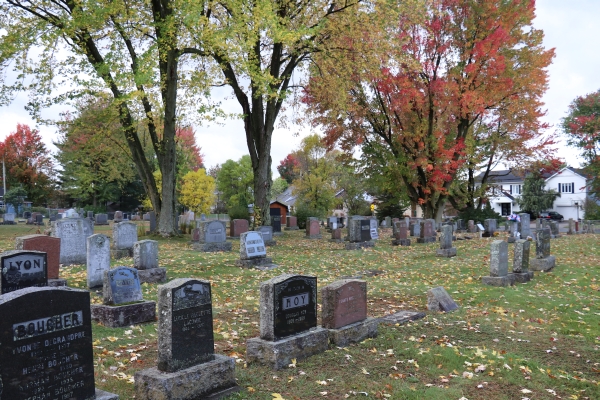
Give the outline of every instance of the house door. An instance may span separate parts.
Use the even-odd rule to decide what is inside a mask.
[[[501,215],[504,216],[509,216],[511,213],[511,203],[501,203]]]

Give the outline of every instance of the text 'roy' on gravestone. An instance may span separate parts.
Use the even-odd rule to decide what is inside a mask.
[[[1,274],[0,285],[0,294],[4,294],[28,287],[43,287],[48,285],[47,270],[47,260],[45,252],[12,250],[0,254],[0,270]]]
[[[8,400],[27,399],[75,399],[90,400],[96,398],[94,379],[94,360],[92,348],[92,335],[90,313],[90,297],[89,292],[67,288],[47,288],[29,288],[0,296],[0,372],[0,398]]]

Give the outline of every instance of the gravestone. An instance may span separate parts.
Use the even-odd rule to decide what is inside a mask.
[[[21,289],[31,287],[43,287],[48,286],[47,267],[47,260],[45,252],[28,250],[13,250],[0,253],[0,270],[1,274],[0,285],[0,295],[15,291]]]
[[[274,231],[273,226],[259,226],[256,231],[258,232],[262,235],[265,246],[273,246],[277,244],[275,240],[273,238]]]
[[[385,225],[386,227],[390,227],[392,223],[392,221],[391,217],[387,216],[389,217],[385,217]]]
[[[514,285],[515,279],[513,275],[508,275],[508,242],[501,240],[496,240],[491,243],[490,264],[490,276],[486,276],[482,277],[482,283],[487,285],[498,286],[510,286]]]
[[[108,215],[106,214],[96,214],[95,217],[95,221],[96,225],[108,225]]]
[[[440,248],[436,250],[436,255],[440,257],[453,257],[457,255],[457,249],[452,246],[453,233],[453,229],[452,225],[443,225],[440,238]]]
[[[377,220],[373,218],[369,220],[370,226],[369,233],[370,231],[370,240],[375,240],[379,239],[378,230]]]
[[[575,222],[572,218],[569,218],[568,223],[568,229],[567,234],[570,235],[574,234],[576,233]]]
[[[508,225],[509,232],[509,236],[507,240],[508,243],[514,243],[519,236],[520,238],[519,227],[520,222],[510,220],[512,221],[507,221]]]
[[[481,237],[494,237],[494,235],[497,229],[497,221],[494,219],[486,219],[485,218],[484,223],[485,230]]]
[[[286,216],[286,226],[285,230],[298,230],[299,228],[297,225],[297,217],[295,216]]]
[[[114,221],[115,212],[107,212],[108,220],[110,221]]]
[[[533,271],[549,271],[555,267],[555,257],[550,254],[551,247],[550,242],[551,233],[549,228],[542,228],[536,235],[536,255],[535,259],[530,259],[530,266]]]
[[[429,219],[420,222],[420,237],[417,238],[417,243],[431,243],[436,241],[433,222]]]
[[[179,278],[158,287],[158,362],[157,367],[139,371],[135,375],[136,399],[153,399],[190,400],[204,398],[216,399],[240,390],[235,381],[235,359],[214,353],[213,319],[210,281]]]
[[[395,240],[392,240],[392,246],[410,246],[411,242],[408,238],[408,230],[406,222],[403,220],[401,221],[394,222]]]
[[[337,281],[321,289],[322,309],[322,327],[329,330],[329,336],[330,342],[338,346],[344,347],[351,343],[357,343],[369,338],[377,337],[378,319],[372,318],[367,318],[367,285],[365,281],[354,279],[347,279]]]
[[[28,219],[32,217],[32,213],[30,211],[27,211],[23,212],[23,217],[24,219]]]
[[[343,241],[342,236],[342,229],[340,228],[336,228],[331,231],[331,239],[328,241],[336,243],[340,243]]]
[[[90,219],[94,219],[94,212],[92,211],[87,211],[87,218]]]
[[[16,214],[14,213],[5,213],[3,216],[3,223],[7,225],[10,225],[15,224],[15,220]]]
[[[301,360],[326,350],[328,346],[328,331],[317,326],[317,277],[288,274],[284,274],[262,283],[260,287],[260,338],[247,339],[247,348],[246,359],[248,363],[257,362],[265,363],[276,369],[286,367],[291,363],[292,359]]]
[[[375,243],[371,239],[371,221],[365,217],[359,216],[352,216],[348,221],[348,237],[349,243],[346,243],[345,248],[348,250],[355,250],[368,247],[374,247]]]
[[[157,227],[156,224],[156,214],[154,211],[150,211],[149,214],[149,229],[150,233],[152,233],[156,232]]]
[[[522,239],[518,239],[515,241],[514,250],[513,263],[512,274],[514,277],[516,282],[524,283],[530,281],[534,275],[533,271],[529,271],[530,245],[531,242]]]
[[[114,215],[113,219],[115,223],[119,223],[123,221],[124,220],[124,216],[123,212],[119,211],[116,211],[114,214]]]
[[[417,237],[417,238],[420,237],[421,227],[420,221],[416,221],[416,222],[410,224],[409,227],[410,236]]]
[[[240,238],[240,259],[235,261],[237,266],[245,268],[255,268],[261,270],[266,270],[275,268],[278,266],[272,263],[272,259],[266,257],[266,248],[261,234],[255,231],[243,232]]]
[[[44,225],[43,219],[43,215],[41,214],[37,214],[35,218],[35,224],[38,225]]]
[[[281,209],[277,208],[270,208],[270,213],[272,232],[273,235],[277,235],[281,234],[281,223],[282,225]]]
[[[520,213],[519,215],[518,213],[520,220],[519,231],[521,240],[522,239],[526,239],[531,236],[530,219],[530,215],[527,213]],[[539,218],[538,221],[539,223]]]
[[[394,239],[396,238],[396,225],[395,223],[400,221],[400,219],[398,218],[393,218],[391,221],[392,233],[391,238]],[[409,225],[410,224],[407,224],[407,228]]]
[[[240,237],[242,233],[248,232],[249,226],[249,224],[247,220],[243,219],[235,219],[230,222],[230,237],[234,238],[238,238]]]
[[[158,242],[154,240],[142,240],[134,243],[133,248],[133,265],[138,271],[138,275],[141,283],[160,283],[166,281],[166,268],[159,267],[158,254]]]
[[[475,225],[474,220],[469,220],[468,223],[467,231],[470,233],[476,233],[477,231],[477,227]]]
[[[93,234],[93,223],[87,219],[79,218],[66,218],[68,219],[58,220],[52,225],[51,236],[60,238],[60,264],[66,265],[77,264],[85,264],[87,255],[86,248],[86,238]]]
[[[198,229],[198,244],[193,244],[192,247],[194,250],[206,252],[223,252],[232,250],[232,242],[227,242],[226,231],[226,222],[219,220],[207,221],[209,220],[201,221],[196,221]]]
[[[427,295],[427,306],[428,310],[433,311],[437,311],[450,312],[455,310],[459,308],[459,307],[454,301],[444,288],[440,286],[428,290]]]
[[[330,230],[334,229],[333,227],[335,223],[337,229],[337,224],[338,220],[337,216],[331,216],[327,218],[327,229]]]
[[[551,237],[552,238],[561,238],[562,236],[559,232],[559,223],[556,221],[550,221]]]
[[[133,257],[133,244],[138,241],[137,225],[133,222],[129,221],[122,221],[124,222],[114,223],[112,228],[113,236],[112,235],[113,240],[111,254],[114,259],[119,259],[125,257]]]
[[[87,237],[87,259],[86,263],[87,271],[87,288],[95,288],[103,285],[104,273],[110,269],[110,242],[108,236],[101,234],[95,234]]]
[[[194,228],[191,233],[192,237],[191,242],[194,243],[199,243],[200,239],[200,229],[198,228]]]
[[[90,315],[90,294],[86,291],[67,288],[49,288],[29,288],[0,296],[0,358],[0,395],[2,399],[78,399],[119,400],[116,395],[95,389],[94,374],[94,358],[92,346],[92,333]]]
[[[308,218],[306,222],[306,233],[305,238],[310,239],[321,239],[322,237],[321,233],[320,232],[320,225],[318,220],[310,218]]]
[[[47,253],[48,286],[66,286],[66,279],[59,279],[60,251],[60,240],[61,239],[40,234],[36,234],[32,235],[22,236],[15,238],[15,250],[33,250]]]
[[[119,266],[104,272],[103,285],[103,304],[91,304],[91,311],[92,319],[100,322],[105,326],[113,328],[127,326],[156,320],[156,304],[152,301],[144,301],[143,298],[137,269],[123,266]]]

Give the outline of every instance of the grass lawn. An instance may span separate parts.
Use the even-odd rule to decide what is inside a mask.
[[[236,358],[236,376],[243,391],[229,397],[233,399],[336,399],[355,398],[428,399],[600,399],[600,237],[596,235],[563,236],[550,242],[557,267],[549,273],[537,273],[532,282],[507,288],[483,286],[479,280],[489,272],[489,249],[492,238],[455,242],[459,254],[451,259],[435,257],[436,244],[395,247],[390,246],[391,229],[382,229],[375,249],[346,251],[343,244],[329,243],[326,239],[306,240],[303,231],[284,232],[277,240],[277,246],[268,248],[268,255],[280,267],[270,271],[246,270],[233,266],[239,255],[237,241],[231,253],[201,253],[190,250],[189,236],[167,240],[150,237],[159,241],[159,263],[168,270],[168,278],[189,277],[211,280],[212,286],[216,352]],[[430,287],[443,286],[461,308],[453,313],[429,313],[425,319],[401,326],[380,325],[378,337],[346,348],[334,348],[279,371],[245,363],[245,340],[259,335],[259,283],[283,273],[316,275],[320,288],[344,276],[363,275],[368,285],[368,316],[380,316],[402,310],[426,310],[426,292]],[[121,395],[121,399],[134,399],[133,373],[156,365],[156,323],[113,329],[93,324],[96,387]],[[0,247],[2,251],[14,249],[14,237],[35,233],[37,226],[0,226]],[[86,288],[85,266],[61,267],[61,278],[67,278],[70,287]],[[143,284],[145,300],[156,300],[157,285]],[[110,227],[96,226],[96,233],[111,234]],[[126,258],[112,264],[132,266],[132,259]],[[93,302],[101,302],[100,293],[92,293]],[[379,274],[363,274],[372,270]],[[535,245],[530,252],[535,257]],[[513,246],[509,245],[510,260]]]

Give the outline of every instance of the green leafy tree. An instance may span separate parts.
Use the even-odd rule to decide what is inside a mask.
[[[178,88],[194,79],[194,88],[201,92],[204,88],[202,64],[185,69],[180,64],[191,59],[185,55],[193,53],[181,19],[184,3],[167,0],[136,3],[134,10],[130,3],[122,0],[76,1],[67,0],[43,1],[4,0],[0,4],[0,30],[4,33],[0,37],[0,71],[15,70],[18,78],[10,83],[2,73],[3,85],[1,100],[7,103],[15,91],[28,91],[31,96],[29,110],[38,118],[43,107],[77,97],[84,93],[108,93],[112,98],[132,159],[158,218],[158,230],[163,237],[175,234],[176,135],[178,96]],[[138,128],[139,123],[145,124],[157,163],[163,177],[160,195],[155,181],[151,164],[146,156]],[[196,102],[197,98],[193,92],[190,97]],[[29,56],[34,49],[36,57]],[[67,86],[75,89],[66,92]]]
[[[269,205],[272,180],[271,173],[271,146],[273,132],[285,100],[289,97],[294,86],[293,73],[304,65],[313,53],[324,50],[332,34],[330,22],[358,4],[360,0],[350,0],[339,3],[321,0],[306,1],[236,0],[225,0],[217,2],[189,2],[184,14],[186,27],[195,41],[204,43],[203,48],[197,53],[212,58],[222,73],[223,83],[229,86],[240,106],[244,122],[245,136],[253,171],[253,188],[255,219],[259,224],[270,225]]]
[[[27,197],[27,191],[23,187],[19,186],[18,187],[14,187],[8,190],[7,191],[4,197],[5,204],[12,204],[15,208],[16,211],[24,202]]]
[[[253,202],[253,183],[254,179],[250,156],[244,155],[238,161],[228,160],[221,165],[217,173],[217,188],[220,193],[220,199],[227,203],[229,209],[236,206],[246,207]]]
[[[537,215],[541,212],[552,208],[554,202],[561,194],[552,189],[545,189],[545,180],[540,172],[535,171],[528,174],[524,180],[521,196],[517,200],[517,204],[520,206],[521,210],[532,212]]]
[[[273,199],[275,198],[284,192],[288,189],[289,185],[287,181],[281,177],[275,179],[271,187],[271,193],[270,198]]]
[[[180,203],[196,213],[208,213],[215,200],[215,181],[211,176],[207,175],[205,170],[201,168],[196,171],[189,171],[183,178],[181,193],[179,199]]]

